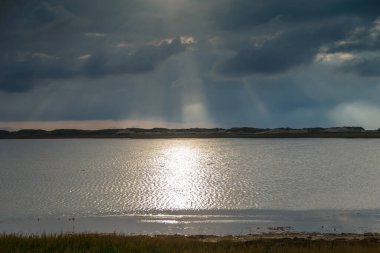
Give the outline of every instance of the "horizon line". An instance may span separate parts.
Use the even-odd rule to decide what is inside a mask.
[[[72,120],[63,120],[59,121],[20,121],[0,122],[0,130],[10,131],[29,130],[42,130],[46,131],[59,130],[94,130],[117,129],[124,129],[133,128],[146,129],[146,130],[158,128],[173,129],[189,129],[194,128],[213,129],[217,128],[221,129],[242,128],[272,129],[288,128],[293,129],[330,128],[345,128],[343,127],[353,128],[360,127],[367,131],[380,129],[380,127],[375,129],[368,129],[362,126],[354,125],[330,126],[311,126],[301,127],[281,126],[267,127],[248,125],[242,125],[238,126],[234,125],[230,126],[219,126],[195,123],[189,123],[169,122],[158,120],[82,120],[78,121]]]

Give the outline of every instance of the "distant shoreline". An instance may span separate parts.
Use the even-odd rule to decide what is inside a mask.
[[[380,130],[366,130],[361,127],[343,127],[321,128],[305,128],[299,129],[287,128],[261,129],[263,128],[242,127],[240,128],[231,128],[227,129],[219,128],[198,128],[178,129],[156,128],[148,129],[138,128],[116,129],[89,130],[69,129],[59,129],[50,131],[34,129],[26,129],[15,131],[10,131],[0,130],[0,139],[59,139],[82,138],[120,138],[143,139],[158,139],[181,138],[380,138]]]

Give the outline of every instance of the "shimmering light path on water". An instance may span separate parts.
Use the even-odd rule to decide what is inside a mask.
[[[380,140],[340,139],[172,139],[168,140],[86,139],[74,140],[0,140],[0,221],[7,221],[12,219],[42,217],[85,217],[114,215],[157,214],[169,211],[179,211],[258,210],[378,210],[380,206]]]

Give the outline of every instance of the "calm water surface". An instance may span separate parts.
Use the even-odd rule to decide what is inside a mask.
[[[269,213],[278,212],[290,220],[308,213],[313,217],[317,217],[316,210],[322,210],[326,213],[346,212],[350,209],[350,214],[368,212],[374,217],[369,223],[378,222],[380,203],[380,140],[342,139],[184,139],[152,140],[104,139],[72,139],[68,140],[0,140],[0,227],[11,220],[57,217],[71,217],[140,216],[139,223],[177,223],[189,221],[195,222],[194,217],[200,214],[213,216],[219,223],[240,220],[240,223],[248,222]],[[174,213],[176,218],[163,216]],[[145,220],[145,214],[151,220]]]

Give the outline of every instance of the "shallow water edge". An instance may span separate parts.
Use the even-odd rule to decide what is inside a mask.
[[[380,229],[380,210],[317,210],[299,211],[277,210],[239,210],[183,211],[172,211],[135,214],[115,215],[84,217],[71,217],[67,216],[55,217],[34,217],[0,220],[0,233],[13,234],[42,234],[79,233],[114,233],[130,235],[211,235],[221,236],[228,235],[241,235],[273,233],[277,234],[292,233],[312,233],[329,234],[352,233],[356,234],[379,233]]]

